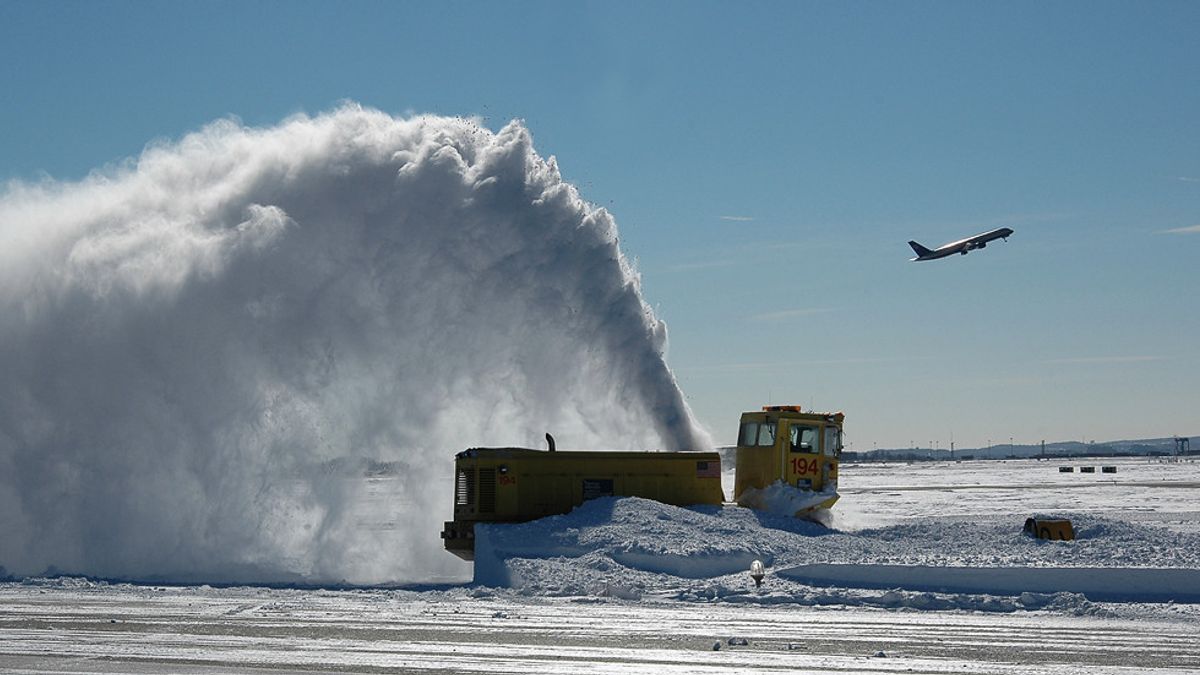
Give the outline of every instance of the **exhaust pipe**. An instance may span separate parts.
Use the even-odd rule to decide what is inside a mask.
[[[556,448],[555,438],[548,432],[544,435],[548,444],[548,452],[555,452]]]

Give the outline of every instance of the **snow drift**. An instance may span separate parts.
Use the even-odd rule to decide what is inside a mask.
[[[448,563],[436,534],[450,507],[452,453],[472,445],[536,444],[551,429],[565,447],[708,449],[664,361],[665,327],[642,300],[637,277],[619,249],[615,221],[561,180],[555,161],[536,155],[528,131],[515,121],[495,134],[471,120],[425,117],[403,119],[349,104],[327,115],[291,118],[275,128],[256,129],[221,120],[176,142],[152,145],[137,160],[96,173],[78,183],[11,184],[0,198],[0,564],[17,576],[58,570],[108,577],[258,581],[284,579],[374,581],[428,579]],[[406,503],[377,505],[391,511],[395,529],[385,535],[363,527],[353,506],[367,466],[384,466],[402,476]]]
[[[1104,602],[1200,602],[1200,532],[1176,532],[1147,524],[1136,525],[1094,515],[1070,514],[1079,526],[1079,539],[1069,542],[1037,540],[1023,534],[1020,523],[1000,514],[966,519],[930,517],[853,533],[786,516],[732,506],[683,508],[632,497],[588,501],[570,513],[519,524],[477,525],[475,583],[531,595],[615,595],[629,599],[648,596],[686,600],[808,604],[870,604],[942,609],[953,608],[999,611],[1042,607],[1064,593]],[[767,565],[767,579],[759,590],[747,573],[753,559]],[[988,597],[931,599],[930,593]],[[996,596],[1019,597],[1020,602],[993,602]],[[894,593],[870,593],[862,588]]]

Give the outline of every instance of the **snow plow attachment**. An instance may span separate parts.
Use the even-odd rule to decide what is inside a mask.
[[[1070,519],[1058,519],[1036,518],[1030,517],[1025,521],[1024,528],[1025,533],[1037,539],[1069,541],[1075,539],[1075,534]]]

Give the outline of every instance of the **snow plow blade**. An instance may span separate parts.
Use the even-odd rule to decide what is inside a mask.
[[[744,507],[778,515],[792,516],[803,519],[821,520],[819,513],[829,510],[838,500],[840,496],[836,491],[817,491],[798,489],[779,480],[765,488],[752,488],[743,492],[737,503]]]

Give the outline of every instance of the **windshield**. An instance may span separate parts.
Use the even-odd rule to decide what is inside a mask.
[[[790,448],[791,452],[796,452],[811,453],[815,452],[815,445],[817,441],[817,431],[815,427],[801,426],[793,424],[790,428],[791,429]]]

